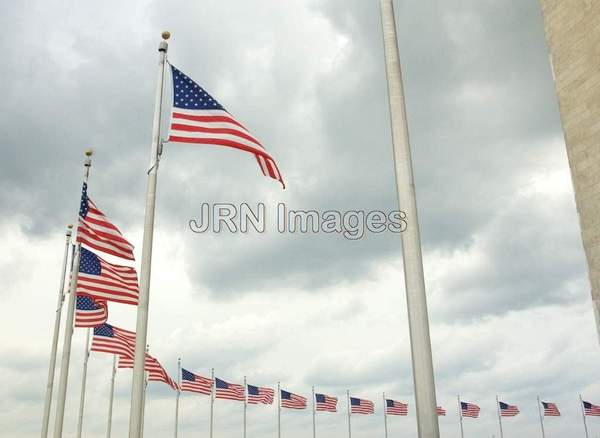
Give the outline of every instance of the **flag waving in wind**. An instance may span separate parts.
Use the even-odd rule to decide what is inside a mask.
[[[559,410],[556,404],[555,403],[547,402],[543,402],[544,401],[541,402],[544,408],[544,416],[559,416],[561,415]]]
[[[374,414],[374,406],[373,402],[369,400],[351,397],[350,399],[351,413],[354,414]]]
[[[503,402],[499,402],[499,406],[501,415],[503,417],[511,417],[515,416],[519,414],[519,410],[517,406],[508,404]]]
[[[75,323],[75,327],[94,327],[106,323],[108,316],[108,310],[107,303],[102,300],[94,300],[92,297],[84,295],[78,295],[76,303]]]
[[[272,404],[274,397],[274,390],[270,388],[259,387],[247,384],[247,402],[250,404]]]
[[[290,391],[280,390],[280,402],[282,408],[295,409],[305,409],[307,406],[307,400],[305,397],[289,392]]]
[[[199,85],[171,64],[173,83],[173,109],[171,117],[170,133],[168,141],[175,142],[222,146],[234,148],[248,152],[254,155],[263,174],[279,181],[285,189],[283,178],[274,160],[266,151],[260,142],[255,138],[218,102]]]
[[[158,381],[163,382],[170,386],[173,390],[178,390],[179,388],[176,382],[171,378],[163,367],[156,358],[147,353],[145,355],[145,363],[144,368],[148,373],[148,381]],[[118,368],[134,368],[134,360],[133,356],[119,356]]]

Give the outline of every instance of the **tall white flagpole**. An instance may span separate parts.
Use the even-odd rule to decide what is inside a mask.
[[[500,437],[503,438],[503,430],[502,425],[501,414],[498,396],[496,394],[496,403],[497,407],[498,417],[500,432]]]
[[[160,134],[161,114],[165,64],[168,45],[166,41],[170,36],[170,32],[162,32],[162,40],[159,45],[158,79],[156,92],[152,135],[150,165],[148,175],[142,253],[140,275],[140,289],[137,310],[135,356],[133,373],[129,431],[129,438],[142,438],[142,419],[144,388],[145,349],[147,338],[150,278],[154,224],[157,177],[161,145]]]
[[[117,368],[117,355],[114,355],[113,359],[113,363],[111,381],[110,390],[109,403],[108,416],[107,431],[107,435],[106,433],[107,438],[111,438],[112,420],[113,405],[114,397],[115,380],[116,376]]]
[[[60,373],[57,397],[57,406],[55,414],[55,421],[53,438],[62,438],[63,427],[69,368],[72,338],[74,327],[74,317],[76,302],[76,290],[79,270],[80,258],[80,250],[81,244],[77,243],[72,266],[69,293],[69,298],[67,306],[67,315],[64,334]],[[92,149],[85,152],[86,157],[84,161],[84,183],[88,183],[89,174],[91,163]]]
[[[89,347],[90,335],[90,327],[87,330],[86,336],[83,365],[81,389],[80,396],[79,413],[78,418],[77,433],[76,437],[81,438],[82,434],[83,419],[85,400],[87,373],[88,364],[90,353]]]
[[[244,401],[243,422],[243,438],[246,438],[247,432],[247,402],[248,398],[247,383],[247,379],[245,375],[244,378]]]
[[[142,407],[141,424],[141,428],[140,435],[142,438],[144,434],[145,418],[145,408],[147,395],[148,381],[149,372],[146,369],[144,372],[144,383],[143,390]],[[149,345],[146,345],[145,352],[146,355],[149,351]]]
[[[349,390],[347,390],[347,406],[348,426],[348,437],[351,438],[351,406]]]
[[[316,408],[315,391],[314,384],[312,387],[312,418],[313,434],[313,438],[316,438]]]
[[[462,412],[462,407],[460,397],[460,395],[457,396],[458,401],[458,405],[460,424],[461,438],[464,438],[463,419]]]
[[[216,385],[215,379],[214,368],[212,368],[211,371],[211,378],[213,382],[211,392],[210,409],[209,430],[209,438],[213,438],[214,414],[215,389]]]
[[[179,404],[181,392],[180,388],[181,384],[181,360],[182,359],[178,358],[178,385],[176,398],[175,417],[175,425],[174,438],[178,438],[178,426],[179,408]]]
[[[419,438],[439,438],[439,426],[436,411],[437,407],[427,306],[415,190],[404,96],[394,13],[392,0],[380,0],[386,67],[395,165],[397,192],[400,209],[406,214],[407,228],[401,235],[403,254],[404,273],[410,335],[418,433]]]
[[[58,342],[60,327],[61,317],[65,291],[65,282],[70,243],[73,225],[67,226],[64,252],[58,294],[58,298],[55,313],[55,319],[49,365],[48,377],[47,382],[42,423],[41,438],[47,438],[48,434],[49,421],[52,398]]]
[[[538,394],[537,398],[538,414],[539,412],[540,423],[542,434],[542,438],[545,438],[545,433],[543,421],[543,418],[541,410],[541,404],[540,399]]]
[[[586,438],[589,438],[589,436],[586,419],[584,407],[582,398],[581,393],[579,396],[581,409],[582,411],[582,415],[585,432]]]
[[[383,394],[383,410],[384,424],[385,434],[385,438],[388,438],[388,433],[387,414],[387,403],[385,395],[385,391]]]
[[[278,434],[278,438],[281,438],[281,389],[280,382],[278,382],[277,387],[278,394],[277,398],[278,408]]]

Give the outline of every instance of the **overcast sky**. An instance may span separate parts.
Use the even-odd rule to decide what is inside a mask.
[[[193,234],[188,227],[204,202],[265,203],[269,221],[279,201],[294,209],[397,210],[378,1],[354,0],[105,1],[91,5],[73,0],[32,1],[3,4],[0,75],[2,151],[0,163],[0,272],[3,278],[0,341],[0,436],[26,438],[39,436],[65,225],[77,217],[84,148],[95,148],[89,195],[135,245],[139,265],[159,37],[162,30],[171,30],[169,60],[206,89],[263,141],[286,179],[287,190],[261,175],[253,157],[239,151],[167,143],[159,174],[149,331],[151,351],[175,377],[179,356],[187,369],[207,376],[213,366],[218,377],[232,382],[277,387],[308,396],[311,389],[340,397],[338,414],[318,414],[318,436],[333,438],[347,437],[344,391],[376,401],[376,415],[353,417],[353,438],[383,436],[381,393],[409,403],[409,418],[389,418],[390,437],[417,437],[400,237],[388,232],[351,241],[334,234],[279,234],[269,222],[265,234]],[[586,268],[538,0],[404,0],[395,2],[420,216],[438,401],[449,413],[439,420],[443,438],[459,438],[456,395],[481,406],[481,419],[465,419],[465,437],[499,436],[494,396],[520,407],[522,415],[504,422],[506,438],[529,438],[540,435],[535,396],[557,403],[564,416],[546,420],[547,437],[583,435],[578,395],[600,403],[599,354]],[[84,437],[105,437],[111,356],[92,352],[89,364]],[[146,437],[164,438],[173,432],[175,395],[162,383],[150,383],[146,409]],[[179,437],[207,436],[208,396],[182,395]],[[74,335],[64,437],[74,437],[85,333],[81,328]],[[215,405],[215,438],[241,437],[242,404],[218,400]],[[127,436],[131,370],[118,371],[113,437]],[[249,438],[276,436],[276,407],[248,407]],[[283,412],[283,437],[307,437],[311,422],[310,412]],[[110,322],[134,330],[135,308],[110,304]],[[591,417],[588,422],[592,438],[600,434],[600,423]],[[168,119],[171,81],[167,77],[164,116]]]

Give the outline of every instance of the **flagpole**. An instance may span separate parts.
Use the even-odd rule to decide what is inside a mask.
[[[584,405],[583,407],[583,402],[581,394],[579,395],[580,401],[580,406],[581,406],[583,422],[586,436],[586,438],[589,438],[589,436],[586,419],[585,414]]]
[[[244,401],[243,422],[243,438],[246,438],[247,430],[247,379],[245,375],[244,377]]]
[[[179,408],[179,404],[181,392],[180,390],[181,380],[181,360],[182,359],[178,358],[178,385],[176,398],[175,417],[175,426],[174,437],[177,438],[178,436],[178,426]]]
[[[312,389],[312,418],[313,434],[313,438],[316,438],[316,415],[315,396],[315,388],[313,384]]]
[[[281,390],[280,383],[279,381],[277,385],[278,395],[277,399],[278,401],[278,438],[281,438]]]
[[[145,358],[149,351],[149,345],[147,344],[145,349],[144,360],[144,384],[143,389],[142,406],[141,419],[140,438],[143,438],[144,433],[145,419],[145,409],[147,393],[148,382],[148,378],[149,372],[145,370]]]
[[[117,368],[117,355],[113,355],[113,364],[111,382],[110,389],[109,406],[108,415],[107,434],[107,438],[111,438],[112,420],[113,403],[114,397],[115,380]]]
[[[458,408],[459,412],[460,424],[461,438],[464,438],[463,419],[462,412],[462,408],[460,399],[460,395],[457,396],[458,402]]]
[[[540,423],[542,434],[542,438],[545,438],[545,433],[543,421],[543,418],[541,410],[541,404],[540,399],[538,394],[537,399],[537,404],[540,421]]]
[[[384,424],[385,434],[385,438],[388,438],[388,433],[387,414],[387,404],[385,395],[385,391],[383,394],[383,408]]]
[[[88,363],[90,352],[89,348],[90,332],[90,327],[87,330],[86,336],[83,365],[82,380],[80,397],[79,412],[78,418],[77,433],[76,437],[81,438],[82,434],[83,416],[84,412],[85,398],[86,387],[87,371]]]
[[[498,416],[500,432],[500,437],[503,438],[503,430],[502,425],[500,408],[498,396],[496,394],[496,400]]]
[[[65,292],[64,292],[68,257],[73,225],[69,224],[67,226],[64,252],[58,294],[58,298],[55,313],[55,319],[50,358],[43,415],[41,438],[47,438],[48,434],[49,421],[54,379],[59,334],[62,310]]]
[[[439,426],[436,410],[437,406],[427,306],[416,200],[407,121],[394,13],[392,0],[380,0],[385,55],[395,166],[397,191],[399,206],[406,215],[407,228],[401,235],[403,254],[404,273],[410,335],[418,431],[419,438],[439,438]]]
[[[215,388],[215,383],[214,368],[212,368],[211,371],[211,377],[213,384],[212,382],[211,393],[210,414],[209,429],[209,438],[213,438],[213,426],[214,410]]]
[[[351,406],[350,399],[349,390],[347,390],[347,405],[348,425],[348,437],[351,438]]]
[[[165,64],[168,46],[167,41],[170,36],[170,32],[163,32],[159,48],[158,78],[156,92],[152,136],[150,166],[148,174],[142,254],[140,275],[139,302],[137,308],[136,339],[131,399],[129,433],[129,438],[141,438],[144,389],[144,373],[145,357],[144,353],[147,337],[149,302],[149,294],[152,252],[155,209],[157,176],[161,145],[160,134],[161,114]]]
[[[74,317],[76,302],[76,292],[80,260],[80,251],[81,243],[77,243],[72,266],[68,301],[61,362],[61,367],[58,387],[57,400],[57,406],[55,414],[55,421],[53,438],[62,438],[68,378],[70,359],[72,337],[74,329]],[[87,184],[92,160],[91,158],[93,153],[91,149],[85,151],[84,170],[84,177],[83,182]]]

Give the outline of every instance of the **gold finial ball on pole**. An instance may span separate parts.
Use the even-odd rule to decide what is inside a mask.
[[[93,154],[93,150],[90,148],[85,150],[85,154],[87,157],[91,157]]]
[[[68,224],[67,227],[69,230],[73,228],[73,225],[72,224]]]
[[[163,40],[165,40],[165,41],[169,39],[171,35],[172,34],[168,31],[163,31],[161,35]]]

